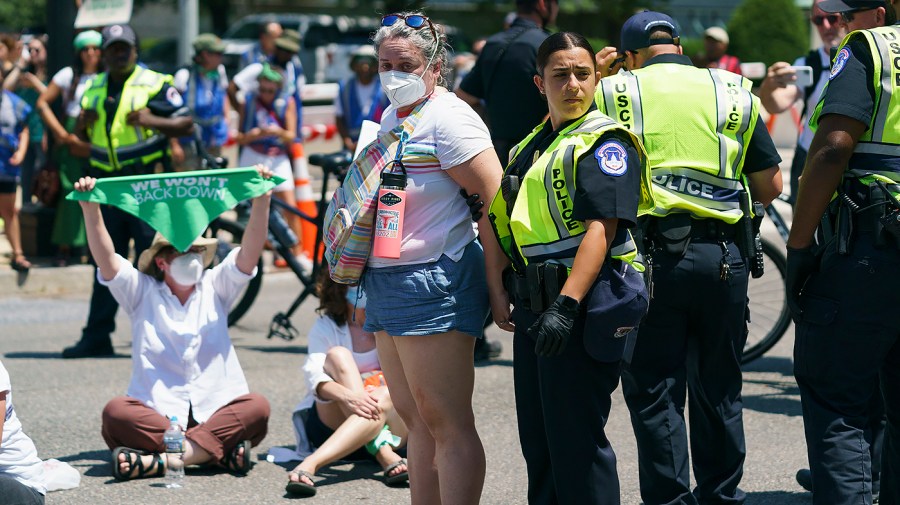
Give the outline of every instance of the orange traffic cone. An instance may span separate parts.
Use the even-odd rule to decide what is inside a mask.
[[[291,148],[291,154],[294,177],[296,205],[299,210],[312,218],[317,217],[317,207],[311,187],[308,167],[302,143],[294,142]],[[301,241],[303,252],[310,259],[316,257],[313,250],[317,232],[315,225],[305,220],[301,220]],[[321,247],[317,255],[321,257],[322,251]]]

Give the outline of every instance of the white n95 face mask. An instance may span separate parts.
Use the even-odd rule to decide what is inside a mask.
[[[201,278],[203,273],[204,267],[201,254],[197,253],[189,253],[177,257],[173,259],[170,265],[169,272],[173,280],[178,284],[182,286],[192,286],[197,284]]]
[[[416,74],[397,71],[386,71],[380,73],[380,83],[382,88],[392,105],[396,108],[407,106],[415,102],[426,94],[426,86],[422,77]]]

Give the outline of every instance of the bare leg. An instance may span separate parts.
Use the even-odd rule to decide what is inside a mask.
[[[378,388],[385,391],[378,393],[379,403],[382,407],[382,415],[376,420],[364,419],[352,413],[346,406],[339,402],[323,403],[316,403],[317,413],[324,424],[335,431],[315,452],[306,458],[293,471],[301,470],[314,474],[322,467],[355,451],[377,436],[385,425],[384,406],[390,407],[390,401],[385,388]],[[354,391],[364,391],[363,383],[357,366],[349,349],[342,347],[334,347],[327,352],[324,370],[330,377],[345,387]],[[292,472],[288,477],[295,482],[299,476]]]
[[[474,348],[474,337],[453,331],[443,334],[420,337],[399,337],[393,339],[398,354],[403,365],[408,384],[420,416],[434,440],[434,453],[440,487],[442,505],[461,504],[477,504],[480,500],[485,474],[485,456],[483,447],[475,426],[472,399],[474,384],[474,369],[471,359]],[[417,433],[411,425],[411,447]]]
[[[16,198],[16,193],[0,194],[0,216],[3,220],[5,225],[5,232],[12,248],[13,262],[18,262],[23,266],[30,267],[31,265],[24,256],[21,241],[20,227],[18,211],[15,206]]]
[[[435,442],[428,428],[420,416],[416,403],[414,399],[393,337],[384,332],[376,332],[376,341],[379,358],[390,390],[393,403],[408,430],[408,452],[411,463],[409,469],[410,474],[411,500],[412,505],[441,505],[440,485],[435,459]]]

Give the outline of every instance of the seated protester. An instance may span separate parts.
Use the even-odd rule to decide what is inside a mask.
[[[309,496],[317,494],[312,477],[322,467],[349,455],[353,459],[367,458],[363,448],[376,459],[383,469],[384,482],[390,486],[408,481],[407,461],[395,452],[394,447],[405,444],[407,428],[393,407],[378,358],[374,334],[364,331],[366,296],[355,288],[333,282],[324,269],[319,279],[318,294],[320,300],[319,315],[308,336],[308,356],[303,368],[308,392],[293,414],[298,453],[306,458],[290,473],[286,490],[290,495]]]
[[[0,414],[0,431],[2,435],[0,442],[0,503],[8,505],[44,505],[46,489],[43,483],[43,461],[38,457],[34,443],[23,431],[12,402],[11,384],[9,374],[0,361]]]
[[[216,241],[200,237],[186,253],[180,253],[158,233],[149,248],[140,255],[137,269],[126,259],[116,254],[97,203],[81,201],[89,247],[98,269],[98,281],[109,288],[115,299],[130,316],[132,323],[132,375],[126,396],[112,399],[102,412],[102,436],[113,453],[113,474],[117,480],[163,476],[168,464],[162,439],[174,416],[185,429],[184,465],[219,464],[235,474],[247,474],[251,465],[250,449],[266,436],[270,406],[263,396],[250,392],[227,330],[227,310],[256,273],[256,266],[266,239],[270,195],[266,194],[253,199],[251,214],[240,247],[233,250],[219,265],[207,270],[215,255]],[[75,185],[76,191],[87,192],[94,188],[96,179],[84,176]],[[259,165],[259,173],[266,178],[271,177],[271,172]]]

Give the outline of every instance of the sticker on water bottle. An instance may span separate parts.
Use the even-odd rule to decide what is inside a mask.
[[[399,234],[400,218],[400,212],[395,210],[382,209],[378,209],[376,219],[375,237],[392,238],[397,238]]]
[[[174,439],[165,440],[166,452],[173,453],[179,453],[184,452],[184,438]]]

